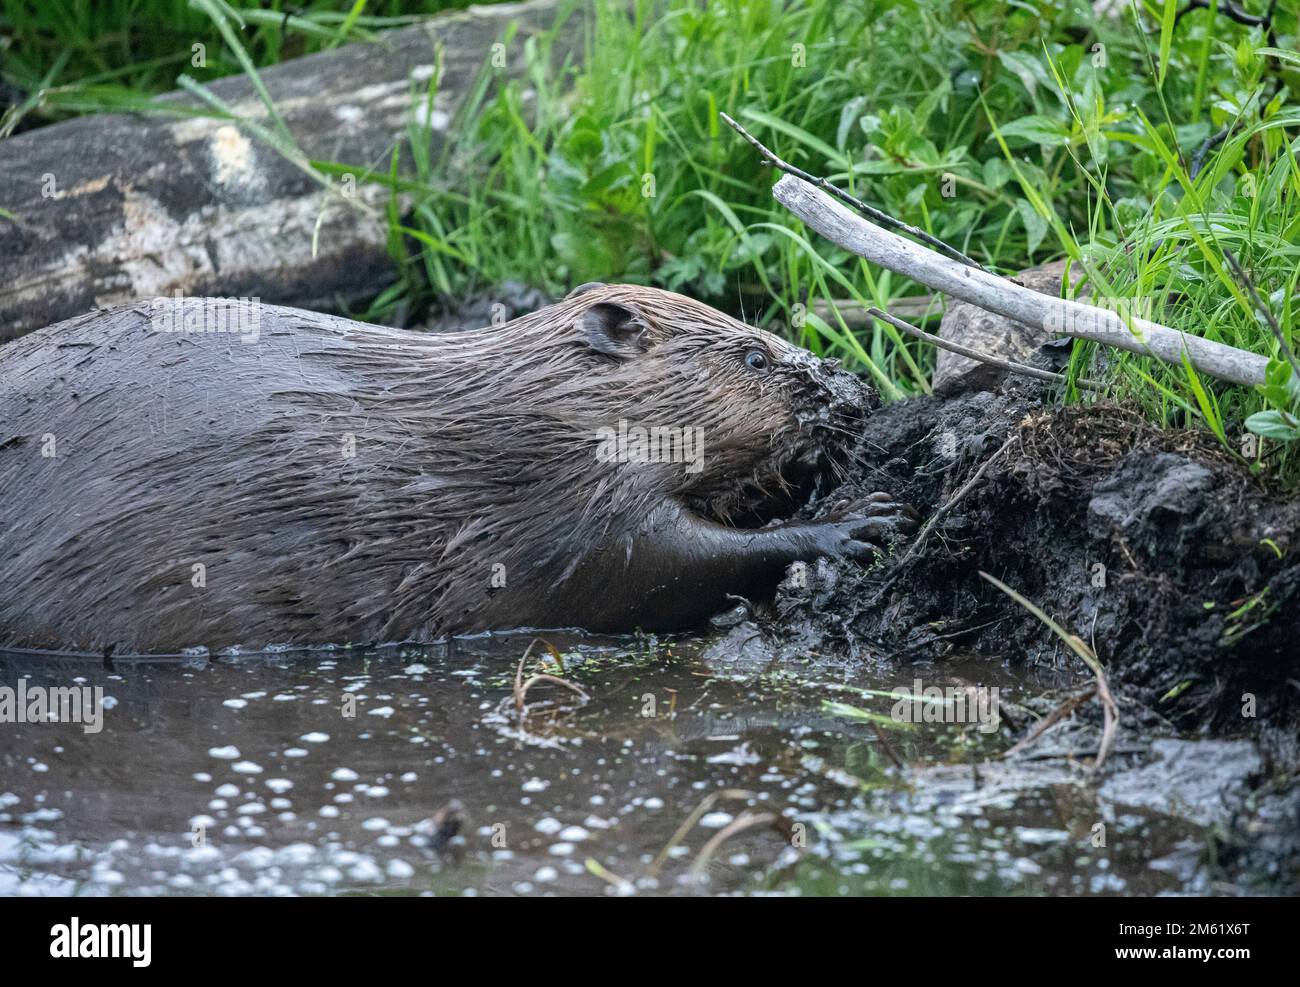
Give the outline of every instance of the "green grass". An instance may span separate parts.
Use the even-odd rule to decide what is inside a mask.
[[[490,68],[452,127],[457,139],[444,148],[427,132],[412,131],[410,161],[372,179],[403,190],[389,214],[396,280],[364,314],[379,319],[516,280],[559,294],[585,280],[627,280],[682,290],[867,370],[891,399],[925,391],[934,353],[883,324],[850,325],[828,301],[882,306],[925,290],[810,235],[770,198],[774,175],[718,117],[725,110],[787,159],[1004,272],[1067,257],[1093,297],[1192,333],[1279,358],[1282,350],[1225,259],[1225,250],[1239,258],[1289,343],[1300,236],[1296,31],[1297,0],[1279,2],[1272,37],[1201,9],[1176,19],[1172,3],[1150,0],[1098,17],[1089,4],[930,0],[641,2],[596,1],[576,61],[552,59],[553,37],[529,40],[527,77],[497,85]],[[37,79],[73,79],[62,99],[72,104],[79,88],[113,85],[130,92],[159,90],[189,65],[157,64],[190,34],[209,38],[209,63],[233,71],[241,61],[196,5],[165,3],[183,27],[142,47],[129,40],[135,4],[18,4],[3,30],[23,39],[24,58],[5,61],[4,80],[29,90]],[[1268,390],[1233,387],[1141,357],[1079,343],[1069,373],[1106,380],[1109,396],[1138,404],[1160,424],[1204,426],[1239,450],[1245,422],[1280,440],[1294,435],[1287,366],[1278,358]],[[257,65],[340,41],[351,5],[310,2],[285,34],[265,16],[248,20],[238,39]],[[399,12],[429,6],[370,2],[348,31],[376,30]],[[1196,149],[1224,127],[1229,133],[1191,177]],[[1294,473],[1284,440],[1260,447],[1288,476]],[[58,115],[60,100],[48,99],[31,113]]]

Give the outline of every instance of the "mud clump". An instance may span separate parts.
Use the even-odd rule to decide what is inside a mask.
[[[1130,410],[1106,403],[1059,408],[1028,382],[1014,382],[1002,392],[906,400],[875,413],[860,436],[852,476],[836,490],[804,510],[812,518],[830,515],[871,490],[889,490],[929,519],[970,483],[929,532],[869,569],[841,561],[819,563],[804,580],[786,579],[778,593],[772,635],[786,645],[872,656],[932,659],[971,653],[1040,663],[1077,661],[1048,628],[978,574],[985,571],[1025,596],[1093,648],[1121,696],[1139,701],[1181,728],[1231,733],[1278,729],[1294,735],[1300,674],[1300,621],[1293,596],[1300,581],[1297,535],[1300,504],[1255,476],[1206,432],[1158,429]]]

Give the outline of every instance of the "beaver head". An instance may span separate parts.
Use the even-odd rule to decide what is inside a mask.
[[[704,304],[671,292],[638,286],[591,284],[575,289],[562,304],[584,340],[604,365],[583,382],[596,419],[605,419],[607,436],[623,422],[619,435],[637,427],[674,438],[685,429],[702,443],[669,465],[663,474],[672,494],[699,513],[732,523],[761,523],[787,511],[810,493],[819,479],[838,469],[847,439],[877,402],[875,392],[857,377],[770,332],[748,326]]]

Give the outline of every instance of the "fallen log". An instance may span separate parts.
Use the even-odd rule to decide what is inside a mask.
[[[259,74],[305,158],[358,166],[352,202],[333,190],[228,119],[192,114],[203,104],[186,91],[158,98],[158,115],[103,114],[74,118],[0,141],[0,210],[0,294],[0,342],[98,307],[174,294],[245,297],[308,308],[329,308],[373,294],[393,275],[382,208],[389,190],[363,181],[366,168],[386,173],[392,151],[405,142],[416,91],[423,92],[439,63],[442,72],[427,123],[435,146],[456,137],[447,131],[458,107],[494,56],[502,76],[521,73],[526,38],[553,27],[558,0],[532,0],[526,3],[471,8],[386,34],[375,44],[352,44],[269,68]],[[243,119],[266,123],[266,108],[245,76],[216,80],[207,88]],[[514,22],[519,30],[497,51]]]
[[[1182,364],[1184,353],[1194,368],[1212,377],[1243,385],[1264,384],[1267,358],[1139,318],[1122,316],[1112,311],[1076,301],[1051,297],[941,255],[864,219],[812,185],[787,173],[773,187],[773,197],[814,231],[847,250],[918,283],[1039,330],[1079,338],[1154,357],[1176,366]]]

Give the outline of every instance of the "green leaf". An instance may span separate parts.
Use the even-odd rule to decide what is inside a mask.
[[[998,51],[998,57],[1003,66],[1020,80],[1031,97],[1035,95],[1038,83],[1047,85],[1049,81],[1047,74],[1041,62],[1031,54],[1025,51]]]
[[[1069,130],[1062,124],[1044,115],[1030,115],[998,127],[1003,138],[1018,137],[1024,142],[1046,146],[1062,146],[1068,144],[1070,139]]]
[[[1300,436],[1300,421],[1283,411],[1277,410],[1269,410],[1253,414],[1245,420],[1245,427],[1250,431],[1261,436],[1282,441],[1292,441]]]
[[[1017,211],[1020,215],[1026,229],[1028,253],[1033,254],[1042,242],[1048,230],[1048,221],[1036,211],[1032,203],[1025,199],[1019,199],[1016,204]]]
[[[984,162],[982,169],[983,183],[991,189],[999,189],[1013,177],[1012,168],[1000,157],[991,157]]]
[[[1300,65],[1300,54],[1295,51],[1281,49],[1269,47],[1262,47],[1254,50],[1255,54],[1263,56],[1271,56],[1280,60],[1294,64]]]
[[[1158,77],[1157,86],[1162,87],[1165,79],[1169,64],[1172,43],[1178,8],[1177,0],[1164,0],[1164,7],[1161,26]]]
[[[753,109],[744,109],[741,114],[748,119],[765,125],[776,131],[792,138],[811,150],[816,151],[832,162],[843,162],[843,157],[839,152],[824,141],[801,128],[772,115]],[[781,156],[789,158],[787,154]]]
[[[914,725],[910,722],[896,720],[889,716],[872,712],[849,704],[831,701],[823,701],[823,711],[829,715],[847,718],[853,720],[869,722],[880,726],[898,729],[909,729]]]

